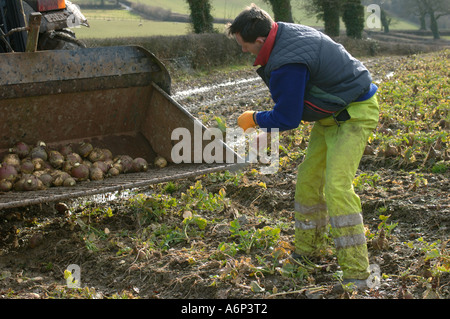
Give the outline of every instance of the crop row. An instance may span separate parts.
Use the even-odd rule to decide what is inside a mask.
[[[428,55],[414,56],[396,69],[393,77],[379,84],[380,122],[370,141],[369,154],[395,158],[405,164],[415,164],[421,166],[432,166],[439,162],[450,160],[449,145],[450,137],[449,133],[450,125],[450,87],[448,81],[450,71],[448,59],[450,51],[444,51]]]

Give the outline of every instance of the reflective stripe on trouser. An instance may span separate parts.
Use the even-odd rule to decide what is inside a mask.
[[[344,278],[364,279],[368,277],[368,256],[360,200],[353,188],[353,181],[369,136],[377,126],[379,114],[376,96],[366,101],[352,103],[348,109],[351,118],[338,126],[332,117],[316,122],[311,132],[307,154],[298,171],[295,199],[295,241],[296,253],[304,255],[316,255],[326,246],[325,235],[326,227],[329,222],[339,264],[343,272]]]

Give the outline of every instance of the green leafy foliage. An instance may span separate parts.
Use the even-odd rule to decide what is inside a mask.
[[[230,222],[230,226],[231,238],[237,238],[239,242],[237,246],[237,249],[245,252],[249,252],[253,248],[261,248],[266,249],[271,246],[275,245],[280,236],[280,228],[273,228],[269,226],[266,226],[260,229],[243,229],[238,220],[237,219]]]
[[[450,125],[450,88],[448,80],[449,76],[449,50],[435,54],[416,56],[398,67],[391,78],[379,84],[380,122],[377,130],[370,140],[370,144],[376,147],[378,156],[394,160],[401,166],[430,169],[438,163],[441,169],[448,166],[442,161],[449,161],[449,153],[448,153],[450,137],[449,131]]]
[[[446,273],[450,273],[450,253],[445,243],[440,240],[435,241],[431,242],[426,241],[422,236],[414,241],[410,241],[405,243],[409,248],[414,249],[420,251],[424,255],[424,259],[420,261],[420,266],[425,268],[424,277],[430,277],[432,276],[438,278]]]
[[[370,187],[375,187],[377,182],[380,178],[380,176],[379,175],[375,173],[375,174],[362,173],[356,177],[353,181],[353,185],[356,190],[362,190],[367,185],[372,186]]]
[[[162,194],[150,196],[143,194],[138,194],[129,199],[130,207],[137,215],[141,217],[144,222],[148,222],[159,219],[163,215],[171,209],[177,206],[177,202],[175,198]]]
[[[213,211],[222,210],[226,204],[225,191],[224,189],[220,189],[218,193],[214,194],[209,192],[203,188],[201,181],[197,181],[194,186],[190,186],[188,190],[181,197],[181,201],[185,208],[189,210],[204,210]]]
[[[343,10],[342,17],[346,27],[347,36],[354,38],[361,39],[362,37],[362,33],[364,29],[365,25],[364,8],[362,5],[360,0],[345,0],[343,6]]]

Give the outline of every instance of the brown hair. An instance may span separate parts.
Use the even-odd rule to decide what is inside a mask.
[[[253,3],[239,14],[232,23],[227,26],[228,34],[230,36],[239,33],[245,42],[255,42],[258,37],[267,37],[271,29],[274,22],[270,15],[265,11],[261,9]]]

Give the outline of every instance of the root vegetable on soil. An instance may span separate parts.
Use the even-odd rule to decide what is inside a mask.
[[[36,170],[36,171],[45,169],[47,167],[45,163],[45,159],[44,161],[42,158],[34,158],[31,160],[34,166],[34,170]]]
[[[143,172],[148,171],[149,165],[146,159],[139,157],[133,158],[127,154],[114,156],[109,149],[96,147],[89,143],[83,142],[76,144],[64,144],[56,148],[47,146],[45,142],[39,140],[33,148],[24,142],[18,142],[8,149],[9,153],[3,156],[0,166],[0,192],[17,191],[29,191],[45,189],[51,187],[74,187],[78,182],[91,181],[98,181],[121,174]],[[168,164],[166,160],[158,156],[158,167],[163,167]]]
[[[88,158],[91,162],[103,161],[107,158],[106,155],[102,149],[98,148],[95,148],[89,153]]]
[[[92,152],[93,148],[92,144],[83,142],[82,141],[79,145],[78,150],[79,155],[85,158],[88,157],[91,152]]]
[[[20,167],[20,163],[21,163],[20,159],[18,155],[14,153],[10,153],[10,154],[5,155],[3,159],[3,163],[6,164],[13,166],[17,169],[21,168]]]
[[[88,179],[89,177],[89,168],[84,164],[79,163],[75,163],[71,170],[71,176],[77,180],[80,181],[84,181]]]
[[[92,168],[97,168],[102,171],[103,174],[107,173],[109,169],[111,166],[111,164],[106,163],[108,162],[101,161],[97,161],[92,164]]]
[[[71,187],[76,185],[76,181],[73,177],[69,177],[64,180],[63,185],[65,187]]]
[[[2,164],[0,168],[0,180],[6,180],[13,181],[17,179],[18,175],[18,173],[15,167],[11,165],[6,164]]]
[[[133,159],[131,156],[127,155],[120,155],[115,158],[114,162],[120,164],[122,169],[122,171],[120,172],[127,173],[133,172]]]
[[[69,173],[62,171],[57,170],[52,173],[53,178],[53,186],[54,186],[58,187],[63,185],[65,180],[66,179],[70,177]]]
[[[114,166],[109,169],[107,174],[110,176],[117,176],[121,173],[120,172],[119,168],[116,165]]]
[[[103,170],[98,167],[91,167],[89,170],[89,176],[91,180],[102,180],[104,178],[104,174]]]
[[[155,166],[159,167],[160,168],[165,168],[163,167],[167,166],[167,162],[166,159],[160,156],[156,157],[156,158],[154,162]]]
[[[48,155],[46,150],[44,146],[40,145],[33,147],[30,153],[30,155],[32,159],[36,158],[40,158],[45,161],[46,160],[48,159]]]
[[[26,157],[29,155],[30,151],[31,150],[29,145],[26,143],[22,142],[18,142],[11,148],[9,149],[10,153],[14,153],[18,155],[21,159]]]
[[[12,182],[7,180],[0,180],[0,192],[7,192],[11,190],[13,186]]]
[[[48,188],[49,187],[52,185],[54,179],[49,173],[45,172],[44,173],[38,176],[38,177],[42,182],[44,186]]]
[[[34,164],[29,158],[26,158],[21,161],[20,170],[22,173],[26,173],[29,174],[33,173],[34,169],[35,169]]]
[[[82,158],[81,157],[78,153],[72,152],[66,156],[66,161],[70,163],[72,166],[77,163],[81,163],[82,162]]]
[[[64,157],[68,155],[69,154],[73,153],[73,149],[71,144],[64,144],[66,145],[62,145],[59,149],[59,151]]]
[[[48,153],[49,157],[49,163],[55,168],[61,168],[64,162],[64,157],[60,152],[55,150],[52,150]]]
[[[135,158],[132,162],[132,168],[134,172],[144,172],[148,170],[148,164],[146,160],[142,158]]]

